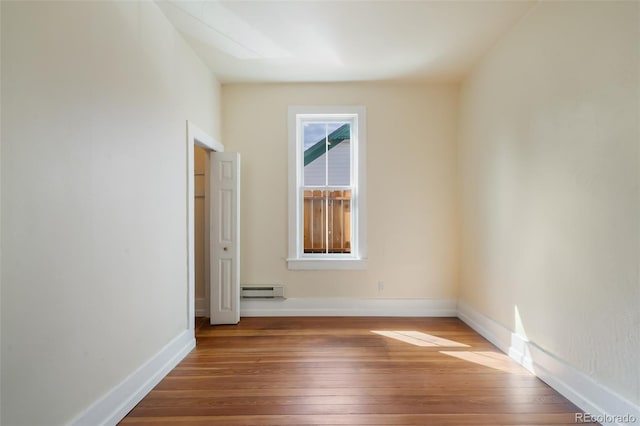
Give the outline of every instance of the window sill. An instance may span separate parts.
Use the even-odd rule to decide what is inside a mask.
[[[367,269],[367,259],[314,259],[292,258],[287,260],[289,270],[363,270]]]

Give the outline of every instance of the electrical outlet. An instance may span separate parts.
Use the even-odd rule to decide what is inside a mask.
[[[383,281],[379,281],[378,284],[378,292],[382,292],[384,289],[384,283]]]

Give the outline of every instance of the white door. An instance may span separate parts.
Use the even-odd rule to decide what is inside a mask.
[[[240,266],[239,262],[240,252],[240,154],[231,152],[212,152],[210,158],[210,177],[211,181],[210,190],[210,260],[211,264],[210,271],[210,324],[237,324],[240,319]]]

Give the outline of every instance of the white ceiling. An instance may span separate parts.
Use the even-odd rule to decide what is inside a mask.
[[[408,1],[391,0],[347,1],[276,1],[158,0],[158,4],[166,16],[181,33],[221,82],[306,82],[394,80],[399,81],[435,80],[454,81],[461,79],[478,59],[534,5],[536,1],[503,0],[499,1],[472,0]]]

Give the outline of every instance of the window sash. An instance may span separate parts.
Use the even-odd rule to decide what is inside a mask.
[[[296,114],[296,130],[297,174],[296,178],[297,196],[297,254],[297,258],[320,259],[342,258],[351,259],[357,258],[358,252],[358,226],[357,215],[353,213],[358,211],[357,204],[357,158],[356,154],[358,146],[358,114]],[[349,241],[351,246],[349,253],[332,253],[328,252],[310,253],[305,251],[304,206],[304,190],[336,191],[345,190],[351,190],[351,217]],[[350,127],[349,178],[351,185],[328,185],[329,180],[328,167],[328,155],[325,159],[326,164],[325,185],[304,185],[304,124],[323,124],[325,123],[349,123]],[[325,146],[325,156],[330,152]]]
[[[351,186],[327,187],[308,186],[300,188],[298,197],[300,201],[299,211],[302,217],[299,226],[301,230],[299,234],[299,256],[303,258],[319,258],[330,257],[353,258],[357,252],[356,229],[354,210],[356,194],[355,188]],[[332,198],[331,194],[349,191],[349,198]],[[320,206],[319,221],[316,215],[315,209]],[[307,205],[313,206],[307,215]],[[312,192],[311,197],[307,197],[306,192]],[[345,229],[349,231],[345,236]],[[344,202],[348,200],[348,205]],[[338,225],[336,230],[336,221]]]
[[[357,186],[357,167],[358,165],[356,156],[358,140],[358,116],[355,114],[340,114],[320,115],[316,114],[310,115],[296,115],[296,128],[297,132],[296,137],[297,167],[296,186],[315,186],[319,187],[330,186],[335,186],[330,184],[329,170],[330,166],[331,152],[326,144],[324,153],[325,157],[324,174],[324,184],[314,185],[310,185],[305,182],[305,172],[304,157],[305,153],[304,144],[304,128],[305,124],[344,124],[348,123],[350,125],[349,172],[349,182],[350,186]]]

